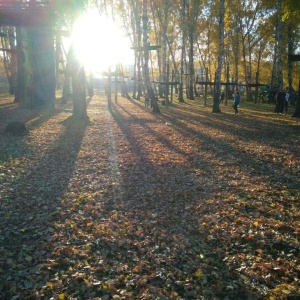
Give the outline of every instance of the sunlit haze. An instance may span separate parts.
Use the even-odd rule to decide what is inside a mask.
[[[95,74],[99,74],[107,70],[110,65],[113,70],[117,64],[121,63],[125,65],[129,65],[134,63],[134,58],[133,51],[130,47],[130,40],[125,34],[125,30],[122,28],[117,26],[112,20],[105,16],[100,16],[98,11],[94,10],[88,12],[75,23],[72,35],[72,40],[74,44],[76,53],[81,61],[84,65],[87,71],[91,71]]]

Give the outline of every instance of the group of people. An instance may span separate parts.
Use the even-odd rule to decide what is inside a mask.
[[[275,113],[282,113],[285,111],[286,114],[288,110],[289,100],[289,93],[287,89],[286,93],[284,90],[280,89],[277,93],[275,97],[276,104],[275,109]]]
[[[285,111],[286,114],[288,112],[289,100],[289,94],[288,90],[286,91],[279,89],[275,97],[276,102],[275,113],[282,113]],[[239,105],[241,102],[241,96],[238,90],[235,94],[234,97],[234,101],[232,106],[234,109],[235,114],[237,114]],[[221,104],[224,100],[224,93],[222,90],[220,97],[220,102]]]

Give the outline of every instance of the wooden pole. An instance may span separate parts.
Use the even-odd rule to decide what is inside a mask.
[[[170,105],[169,104],[169,63],[167,63],[167,68],[166,81],[165,96],[166,100],[165,98],[166,106]]]
[[[205,82],[206,82],[205,85],[204,100],[204,106],[207,106],[207,89],[208,75],[208,68],[206,68],[206,72],[205,79],[206,77]]]
[[[111,67],[109,67],[108,70],[107,86],[107,100],[108,110],[111,111]]]
[[[217,77],[217,73],[216,71],[214,77],[213,92],[213,100],[215,97],[216,90],[216,86],[217,82],[216,84],[217,79],[216,81]]]
[[[173,101],[173,85],[171,85],[171,104]],[[171,81],[174,82],[174,77],[175,73],[174,70],[172,70]]]
[[[117,103],[118,97],[117,98],[118,92],[118,78],[117,73],[117,69],[116,67],[115,76],[115,103]]]
[[[227,84],[225,90],[226,91],[225,94],[226,92],[225,99],[225,105],[227,105],[228,101],[228,92],[229,84],[228,86],[229,80],[229,65],[228,63],[226,70],[226,80]]]
[[[256,80],[255,95],[255,105],[257,103],[258,97],[258,86],[259,74],[260,73],[256,72]]]

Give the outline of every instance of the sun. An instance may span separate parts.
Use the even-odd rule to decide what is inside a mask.
[[[110,66],[113,70],[117,64],[129,65],[134,63],[133,52],[130,48],[130,40],[125,34],[123,29],[116,24],[113,20],[105,16],[101,16],[97,10],[90,10],[88,12],[75,22],[72,34],[72,41],[77,55],[79,59],[85,67],[86,70],[95,74],[99,74],[105,71],[106,72]]]

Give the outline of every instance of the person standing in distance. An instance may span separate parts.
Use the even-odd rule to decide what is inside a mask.
[[[221,91],[220,99],[220,103],[223,103],[225,98],[225,96],[224,91]]]
[[[285,104],[284,102],[285,113],[288,113],[289,99],[289,90],[287,90],[285,94]]]
[[[278,113],[282,114],[283,113],[286,99],[285,98],[285,92],[281,89],[279,89],[277,95],[277,100],[276,105],[275,112]]]
[[[235,111],[235,114],[239,113],[238,112],[238,105],[239,105],[241,101],[241,97],[238,90],[237,92],[236,90],[236,95],[235,93],[234,98],[233,107]]]

